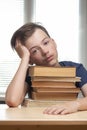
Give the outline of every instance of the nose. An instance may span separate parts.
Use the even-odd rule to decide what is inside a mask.
[[[41,47],[41,51],[42,55],[44,55],[48,54],[49,51],[47,47]]]

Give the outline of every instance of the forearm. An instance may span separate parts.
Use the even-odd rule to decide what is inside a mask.
[[[77,99],[78,106],[78,110],[87,110],[87,97],[85,97]]]
[[[25,81],[26,73],[28,66],[28,58],[26,57],[22,59],[21,60],[21,61],[18,69],[12,80],[7,89],[6,94],[6,103],[9,105],[17,106],[22,102],[26,92],[27,87],[26,89],[25,86]]]

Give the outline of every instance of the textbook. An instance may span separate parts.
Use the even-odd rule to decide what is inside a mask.
[[[46,107],[54,105],[59,105],[59,104],[67,102],[68,101],[61,101],[61,102],[58,100],[53,101],[55,100],[34,100],[30,98],[25,98],[21,105],[25,107],[39,107],[37,106],[42,107]]]
[[[44,82],[46,81],[32,81],[32,85],[30,85],[34,88],[39,88],[37,87],[42,88],[76,88],[75,83],[73,82],[60,82],[54,81],[56,82],[48,81]]]
[[[54,82],[81,82],[81,77],[51,77],[47,76],[49,77],[45,76],[41,77],[42,76],[34,76],[36,77],[31,77],[31,81],[33,82],[34,81],[46,81],[44,82],[50,81],[51,83]]]
[[[29,75],[31,78],[31,91],[30,95],[31,99],[36,100],[57,100],[55,101],[60,100],[72,100],[77,98],[78,94],[80,91],[80,89],[76,87],[76,82],[80,82],[81,80],[81,78],[80,77],[76,77],[76,68],[74,67],[51,67],[35,66],[30,66],[29,69]]]
[[[73,100],[77,98],[78,94],[78,92],[50,92],[46,91],[48,92],[32,92],[32,99],[35,100],[50,100],[48,101],[53,100],[64,100],[62,101],[67,100]]]
[[[75,77],[76,75],[76,68],[74,67],[52,67],[38,66],[30,66],[29,69],[29,74],[31,77],[40,76],[45,77],[43,76],[55,77],[59,77],[57,76],[62,77]]]
[[[78,88],[67,88],[69,87],[65,88],[60,88],[62,87],[58,88],[52,88],[48,87],[50,88],[46,87],[47,88],[41,87],[36,87],[38,88],[34,87],[33,88],[33,92],[60,92],[67,93],[65,92],[72,93],[70,92],[79,93],[80,91],[80,89]]]

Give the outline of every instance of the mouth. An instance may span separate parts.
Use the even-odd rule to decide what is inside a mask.
[[[47,63],[48,61],[49,63],[52,59],[53,61],[53,55],[52,55],[46,58]]]

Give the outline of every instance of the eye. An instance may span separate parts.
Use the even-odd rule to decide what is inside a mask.
[[[32,52],[33,54],[37,52],[37,50],[35,50]]]
[[[34,48],[36,49],[33,49],[29,52],[32,54],[33,54],[37,53],[38,49]]]
[[[47,45],[49,42],[49,40],[48,40],[44,42],[44,45]]]
[[[40,47],[34,47],[36,48],[32,48],[30,52],[32,55],[36,54],[40,52]]]

